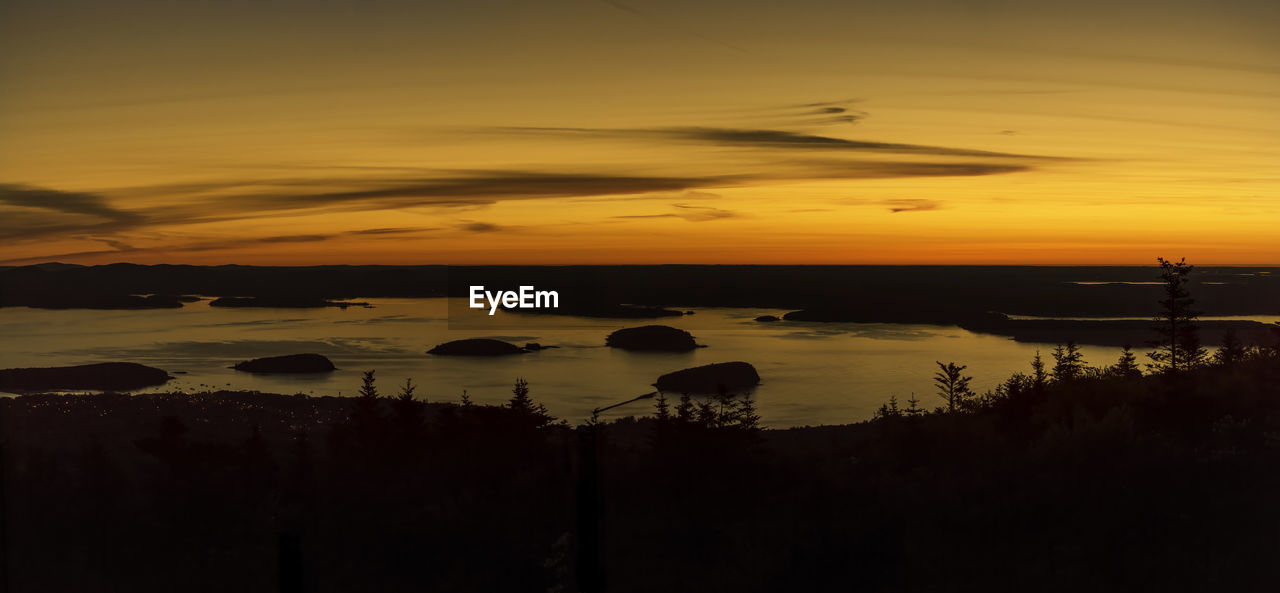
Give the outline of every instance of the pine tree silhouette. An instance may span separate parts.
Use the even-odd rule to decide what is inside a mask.
[[[947,401],[947,412],[955,412],[958,408],[962,408],[968,398],[972,397],[973,393],[969,387],[972,377],[963,376],[962,371],[966,369],[967,365],[956,365],[953,361],[946,364],[937,361],[936,363],[940,369],[935,375],[934,380],[938,390],[938,395]]]
[[[1032,362],[1033,375],[1032,376],[1032,387],[1038,393],[1043,392],[1048,380],[1045,364],[1038,349]]]
[[[920,401],[915,397],[914,391],[908,401],[908,406],[905,411],[905,414],[909,416],[918,416],[924,413],[924,411],[920,406]]]
[[[1229,367],[1234,365],[1245,357],[1248,350],[1237,336],[1235,331],[1232,329],[1226,332],[1223,336],[1221,345],[1214,355],[1214,361],[1218,364],[1225,367]]]
[[[534,406],[533,402],[529,394],[528,382],[522,378],[517,378],[512,390],[513,396],[509,399],[508,407],[513,410],[522,413],[529,414],[533,412]]]
[[[382,435],[384,420],[382,409],[381,398],[376,387],[375,370],[370,370],[363,373],[359,394],[355,399],[349,419],[357,444],[364,447],[373,447]]]
[[[718,417],[715,405],[709,400],[703,400],[697,407],[696,418],[696,422],[702,426],[710,428],[716,425]]]
[[[751,397],[744,395],[740,400],[736,412],[736,422],[737,427],[745,430],[754,431],[758,430],[761,417],[756,411],[754,401]]]
[[[411,379],[406,379],[405,384],[401,386],[398,394],[390,402],[398,437],[403,440],[408,441],[417,439],[425,429],[425,400],[414,399],[416,388]]]
[[[1064,346],[1058,344],[1053,353],[1055,364],[1051,373],[1055,383],[1065,383],[1080,378],[1084,369],[1083,355],[1074,341],[1070,341]]]
[[[1115,366],[1111,369],[1113,374],[1119,378],[1130,379],[1141,377],[1142,374],[1137,363],[1135,355],[1129,345],[1124,345],[1120,356]]]
[[[681,395],[676,411],[677,420],[683,423],[689,423],[694,421],[694,406],[691,397],[687,392]]]
[[[669,405],[664,395],[660,391],[656,397],[655,406],[655,418],[660,422],[666,423],[671,420],[671,414]]]
[[[1199,312],[1192,309],[1195,300],[1191,298],[1186,286],[1194,266],[1185,263],[1185,258],[1175,264],[1161,257],[1157,259],[1161,269],[1160,278],[1164,284],[1165,298],[1160,301],[1161,310],[1154,320],[1158,323],[1153,329],[1158,333],[1158,339],[1148,343],[1156,349],[1147,355],[1153,361],[1152,368],[1171,374],[1175,374],[1202,364],[1206,354],[1200,343],[1196,322]]]
[[[508,403],[508,407],[520,416],[529,420],[536,426],[543,426],[551,421],[551,417],[544,405],[535,403],[531,397],[527,381],[522,378],[517,378],[512,390],[513,394]]]

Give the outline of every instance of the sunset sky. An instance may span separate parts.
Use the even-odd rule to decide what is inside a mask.
[[[1159,254],[1206,264],[1280,264],[1280,4],[1272,1],[1016,2],[718,2],[550,0],[546,2],[270,1],[5,0],[0,9],[0,262],[264,264],[886,263],[1148,264]]]

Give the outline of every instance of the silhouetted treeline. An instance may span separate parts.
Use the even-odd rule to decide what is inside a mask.
[[[566,543],[573,509],[570,431],[537,408],[424,404],[420,399],[375,396],[373,385],[357,399],[228,392],[186,395],[30,395],[0,401],[10,586],[12,591],[273,591],[278,585],[281,541],[298,541],[304,586],[307,591],[546,590],[555,580],[547,564]]]
[[[1280,505],[1280,353],[1266,348],[1176,373],[1135,374],[1123,355],[1105,371],[1073,359],[1066,345],[1055,359],[983,397],[960,385],[964,368],[940,366],[940,378],[962,395],[955,413],[926,412],[917,403],[856,425],[761,431],[749,398],[652,397],[646,416],[569,428],[541,410],[530,385],[519,382],[505,407],[423,402],[411,384],[386,388],[369,375],[361,397],[344,399],[227,392],[190,395],[32,395],[0,400],[10,590],[270,591],[300,574],[305,590],[577,591],[586,574],[610,591],[1264,590],[1279,579]],[[584,551],[581,535],[590,529],[596,546]]]

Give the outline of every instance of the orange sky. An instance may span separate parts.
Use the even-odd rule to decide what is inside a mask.
[[[1161,254],[1205,264],[1280,264],[1280,36],[1273,34],[1280,12],[1274,2],[1077,2],[1033,7],[1024,2],[706,3],[629,1],[473,2],[447,7],[415,2],[195,2],[54,0],[0,4],[0,262],[325,264],[334,263],[929,263],[1146,264]]]

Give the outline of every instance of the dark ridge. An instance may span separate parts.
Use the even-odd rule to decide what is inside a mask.
[[[245,296],[311,300],[342,300],[360,297],[439,297],[445,294],[445,266],[340,266],[280,267],[241,266],[141,265],[120,263],[111,265],[83,266],[60,264],[41,264],[0,269],[0,306],[26,306],[42,308],[150,308],[180,306],[153,298],[149,300],[129,296],[142,294],[169,295]]]
[[[976,318],[958,323],[959,327],[970,331],[1005,336],[1021,342],[1064,343],[1070,340],[1080,344],[1104,346],[1144,346],[1152,337],[1155,320],[1071,320],[1049,319],[1011,319],[1004,315],[992,313],[982,318]],[[1196,321],[1204,346],[1215,347],[1222,345],[1222,337],[1232,330],[1241,342],[1250,345],[1266,345],[1274,341],[1269,324],[1252,321]]]
[[[467,297],[470,284],[505,290],[527,285],[560,293],[560,312],[576,315],[633,318],[676,315],[675,307],[713,306],[805,310],[832,320],[955,323],[958,319],[988,311],[1049,317],[1146,316],[1158,287],[1133,283],[1159,280],[1149,266],[747,266],[719,265],[617,266],[335,266],[294,267],[138,265],[73,266],[44,264],[0,269],[0,306],[105,308],[173,306],[177,304],[129,297],[139,294],[277,297],[335,300],[388,297]],[[1280,269],[1252,267],[1198,267],[1190,286],[1204,315],[1280,314]]]
[[[135,363],[119,362],[108,362],[76,366],[33,368],[17,368],[0,370],[0,390],[13,391],[61,390],[130,390],[163,384],[173,377],[163,370]]]
[[[428,351],[429,354],[447,356],[500,356],[525,353],[526,350],[505,341],[485,338],[457,340],[438,345]]]
[[[692,350],[698,347],[693,337],[689,332],[668,326],[656,325],[651,325],[618,330],[610,334],[606,339],[606,346],[627,350],[680,352]]]
[[[183,297],[169,295],[98,294],[89,289],[85,291],[69,289],[64,292],[45,294],[15,294],[6,290],[0,297],[0,306],[21,306],[48,309],[83,309],[106,310],[156,309],[182,308],[184,302],[189,302]]]
[[[678,317],[688,313],[656,306],[650,306],[619,304],[586,304],[574,306],[564,306],[553,309],[548,308],[540,309],[503,309],[509,312],[532,315],[553,315],[596,318],[636,319],[656,319],[666,317]]]
[[[354,306],[359,307],[371,307],[367,302],[338,301],[312,296],[268,296],[264,297],[220,297],[210,302],[210,306],[239,308],[258,307],[281,308],[311,308],[338,307],[344,309]]]
[[[237,370],[253,373],[324,373],[332,371],[336,368],[328,358],[319,354],[305,353],[298,354],[259,358],[238,363],[232,367]]]
[[[660,391],[675,393],[708,394],[740,391],[753,388],[760,383],[760,378],[753,366],[748,363],[737,361],[711,364],[682,370],[662,375],[653,385]]]
[[[762,315],[755,318],[754,321],[761,322],[775,322],[782,320],[778,317],[773,315]]]
[[[932,308],[917,310],[910,307],[893,306],[870,308],[828,307],[805,309],[789,312],[783,315],[782,319],[790,321],[863,323],[898,323],[944,325],[952,325],[972,319],[983,319],[988,314],[967,309],[947,308]]]

